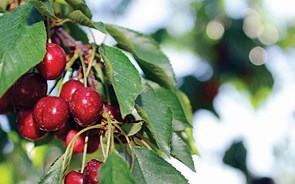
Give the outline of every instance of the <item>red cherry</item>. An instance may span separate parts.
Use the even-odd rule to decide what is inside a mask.
[[[103,107],[103,111],[108,113],[111,119],[115,119],[119,121],[123,121],[122,120],[120,109],[118,106],[119,105],[115,105],[105,104]]]
[[[65,68],[66,64],[66,55],[63,49],[58,45],[54,43],[47,43],[46,46],[46,53],[42,61],[37,65],[37,69],[43,78],[47,79],[48,80],[52,80],[58,78],[63,72]]]
[[[71,170],[71,171],[67,173],[65,177],[64,184],[83,184],[83,173],[82,173],[77,170]]]
[[[85,87],[83,88],[77,89],[72,96],[72,98],[69,104],[70,110],[74,119],[76,123],[83,127],[86,127],[95,124],[100,118],[103,103],[102,99],[98,93],[93,89],[89,87]]]
[[[87,151],[88,154],[93,153],[98,150],[100,143],[100,138],[98,134],[96,135],[89,136],[88,140]]]
[[[96,159],[91,159],[86,165],[83,172],[83,180],[84,184],[98,184],[99,182],[99,173],[98,171],[100,167],[101,167],[103,163]]]
[[[71,99],[73,94],[76,90],[84,87],[84,85],[78,80],[77,80],[72,79],[68,81],[64,84],[63,85],[61,90],[60,97],[64,98],[68,103]]]
[[[12,88],[9,88],[2,96],[1,98],[0,96],[0,114],[8,114],[14,112],[14,105],[12,101]]]
[[[85,141],[84,143],[84,137],[83,135],[79,135],[74,144],[73,149],[73,153],[75,154],[82,153],[84,150]],[[79,132],[75,130],[70,130],[67,135],[66,138],[66,145],[68,146],[71,141],[73,138],[73,137]]]
[[[67,137],[68,132],[74,128],[74,122],[72,121],[75,121],[70,118],[63,128],[60,129],[53,132],[54,136],[55,136],[60,139],[64,141],[66,140],[66,135]]]
[[[42,137],[47,133],[43,131],[42,131],[37,127],[36,127],[33,119],[32,110],[24,109],[22,110],[20,110],[17,116],[16,121],[16,126],[18,131],[21,136],[29,140],[36,140]]]
[[[33,107],[38,100],[43,97],[46,96],[47,90],[47,83],[45,79],[41,77],[38,73],[26,73],[21,77],[17,80],[13,87],[13,101],[17,108],[29,108]]]
[[[46,131],[55,131],[60,129],[64,127],[68,121],[69,115],[69,111],[68,106],[66,102],[63,98],[59,97],[47,96],[49,97],[44,97],[39,100],[35,106],[33,111],[33,115],[36,126],[40,129]]]

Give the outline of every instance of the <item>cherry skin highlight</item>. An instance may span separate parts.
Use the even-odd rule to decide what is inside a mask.
[[[16,82],[13,86],[13,92],[12,90],[14,105],[18,108],[32,108],[39,99],[45,96],[46,96],[48,86],[46,80],[43,78],[37,73],[26,73],[16,81]]]
[[[77,89],[72,96],[71,100],[69,104],[70,110],[74,119],[76,123],[83,127],[86,127],[94,124],[100,119],[103,103],[101,96],[93,89],[89,87],[85,87],[83,88]]]
[[[99,182],[99,176],[98,171],[100,167],[101,167],[103,163],[96,159],[91,159],[86,165],[83,172],[83,180],[84,184],[98,184]]]
[[[58,45],[54,43],[47,43],[46,46],[46,53],[42,61],[37,65],[37,69],[41,75],[41,76],[47,80],[51,80],[56,79],[62,74],[66,66],[66,55],[63,49]]]
[[[72,79],[68,81],[64,84],[63,85],[61,90],[60,97],[64,98],[67,102],[70,102],[71,99],[73,94],[76,90],[84,87],[84,85],[78,80],[77,80]]]
[[[63,98],[59,97],[47,96],[49,97],[44,97],[39,100],[35,106],[33,112],[33,116],[36,126],[40,129],[46,131],[55,131],[60,129],[64,127],[68,121],[69,115],[69,111],[68,106],[66,102]]]
[[[64,184],[83,184],[83,173],[82,173],[77,170],[72,170],[68,172],[65,177]]]

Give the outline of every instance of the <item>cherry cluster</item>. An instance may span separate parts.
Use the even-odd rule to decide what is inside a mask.
[[[83,170],[83,172],[82,172],[78,170],[72,170],[67,173],[65,177],[64,184],[81,184],[85,183],[90,184],[96,184],[100,181],[98,180],[99,176],[98,171],[100,167],[101,167],[103,163],[96,159],[91,159],[86,165]]]
[[[73,154],[85,153],[92,153],[98,150],[100,143],[100,136],[104,130],[99,128],[91,129],[82,134],[77,137],[78,132],[86,127],[98,124],[102,124],[106,118],[123,122],[130,121],[126,119],[122,119],[118,105],[112,105],[104,103],[100,94],[92,87],[88,87],[79,80],[72,78],[67,81],[62,85],[58,96],[51,96],[47,94],[48,88],[47,80],[57,80],[65,73],[67,61],[66,55],[62,47],[54,43],[47,43],[46,48],[46,53],[43,59],[35,68],[32,72],[29,72],[20,77],[13,85],[0,99],[0,114],[5,114],[17,112],[16,125],[19,134],[26,139],[33,141],[43,138],[48,134],[52,134],[57,138],[63,141],[67,147],[76,135],[76,139],[73,143]],[[65,178],[65,183],[75,183],[74,180],[77,180],[76,183],[84,183],[81,181],[88,181],[85,183],[98,183],[97,169],[103,164],[99,161],[94,159],[89,161],[82,172],[75,170],[70,171]],[[123,138],[119,143],[126,142]],[[85,148],[86,140],[87,135],[87,145]]]

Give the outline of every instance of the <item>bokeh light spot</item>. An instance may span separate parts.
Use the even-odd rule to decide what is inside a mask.
[[[265,64],[267,59],[267,54],[265,50],[261,47],[256,47],[252,49],[249,54],[249,58],[251,62],[255,65],[259,66]]]
[[[206,30],[206,32],[209,38],[213,40],[217,40],[219,39],[223,36],[224,32],[224,27],[220,22],[216,21],[212,21],[208,23]]]

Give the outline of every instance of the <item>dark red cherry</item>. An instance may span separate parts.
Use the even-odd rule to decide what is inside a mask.
[[[88,137],[87,153],[89,153],[87,154],[93,153],[98,150],[100,143],[100,138],[98,134],[97,135],[93,135]]]
[[[9,88],[2,96],[1,98],[0,96],[0,114],[8,114],[14,112],[14,105],[12,99],[12,88]]]
[[[63,85],[61,90],[60,97],[64,98],[68,103],[70,101],[73,94],[76,90],[84,87],[84,85],[78,80],[77,80],[72,79],[68,81],[64,84]]]
[[[47,96],[49,97],[44,97],[39,100],[35,106],[33,112],[33,116],[36,126],[42,130],[47,131],[55,131],[60,129],[64,127],[68,121],[69,116],[69,112],[68,105],[64,99],[60,97]]]
[[[82,153],[84,150],[85,140],[84,142],[85,137],[83,135],[79,135],[75,142],[74,141],[73,152],[75,154]],[[79,131],[74,130],[70,130],[67,135],[66,138],[66,145],[68,146],[71,141],[73,138],[78,132]]]
[[[83,173],[82,173],[77,170],[72,170],[68,172],[65,177],[64,184],[83,184]]]
[[[66,123],[64,127],[60,129],[53,132],[54,136],[64,141],[66,140],[66,137],[69,131],[73,129],[74,129],[75,124],[73,119],[69,118],[68,122]]]
[[[121,113],[119,108],[118,105],[114,105],[106,104],[103,106],[103,111],[108,113],[110,118],[113,119],[115,119],[119,121],[122,121]]]
[[[72,98],[69,104],[70,110],[74,119],[76,123],[83,127],[86,127],[95,124],[100,118],[103,102],[101,96],[93,89],[89,87],[85,87],[83,88],[77,89],[72,96]]]
[[[17,80],[13,87],[13,99],[14,103],[17,108],[29,108],[33,107],[38,100],[43,97],[46,96],[47,90],[47,83],[45,79],[41,77],[38,73],[26,73],[21,77]]]
[[[23,109],[19,111],[19,112],[16,119],[16,126],[18,131],[21,136],[29,140],[36,140],[42,137],[47,133],[45,132],[40,130],[35,124],[33,119],[32,110],[27,109]]]
[[[98,184],[99,182],[99,173],[98,171],[100,167],[101,167],[103,163],[96,159],[91,159],[86,165],[83,172],[83,180],[84,184]]]
[[[46,46],[46,53],[42,61],[37,65],[37,69],[43,78],[50,80],[57,79],[63,72],[65,68],[66,64],[66,55],[63,49],[58,45],[54,43],[47,43]]]

